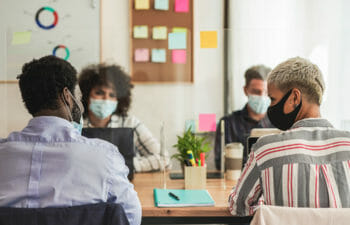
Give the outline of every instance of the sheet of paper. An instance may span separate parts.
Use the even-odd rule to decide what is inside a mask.
[[[31,38],[32,32],[30,31],[26,31],[24,32],[14,32],[13,35],[11,44],[14,45],[18,45],[29,44],[31,40]]]
[[[186,50],[172,50],[172,62],[176,64],[186,64]]]
[[[185,122],[185,130],[186,132],[189,128],[193,134],[194,132],[195,134],[196,128],[196,124],[195,120],[191,119],[187,120]]]
[[[217,31],[201,31],[200,34],[200,47],[203,48],[217,48],[218,43],[217,36]]]
[[[166,40],[167,38],[167,27],[165,26],[155,26],[154,28],[153,26],[153,31],[152,33],[153,39],[158,40]]]
[[[189,10],[189,0],[175,0],[175,12],[188,12]]]
[[[144,25],[140,26],[134,26],[133,31],[133,37],[138,39],[147,39],[148,37],[148,26]]]
[[[135,9],[138,10],[148,10],[150,7],[150,1],[148,0],[135,0]]]
[[[147,48],[137,48],[139,49],[135,49],[135,51],[134,58],[135,62],[148,62],[149,60],[149,49]]]
[[[154,7],[155,9],[160,10],[169,10],[169,0],[155,0]]]
[[[186,49],[186,33],[180,32],[182,33],[169,33],[168,40],[168,48],[171,49]]]
[[[187,28],[183,27],[173,27],[172,29],[172,33],[182,33],[182,32],[186,33],[187,32]]]
[[[199,114],[199,131],[216,131],[216,114]]]
[[[152,62],[159,63],[165,63],[166,61],[166,50],[164,49],[152,49]]]

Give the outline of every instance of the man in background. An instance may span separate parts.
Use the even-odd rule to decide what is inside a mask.
[[[10,133],[6,139],[0,139],[0,206],[30,208],[39,208],[57,206],[69,206],[103,202],[112,202],[121,204],[131,225],[139,225],[141,221],[141,206],[137,195],[127,177],[129,171],[122,156],[114,145],[98,139],[89,139],[81,136],[83,106],[80,101],[81,95],[77,83],[76,70],[65,60],[52,56],[46,56],[26,64],[22,67],[22,74],[18,76],[20,89],[23,101],[28,111],[33,117],[22,131]]]
[[[240,142],[244,146],[243,157],[243,166],[247,159],[248,154],[247,143],[247,139],[250,135],[250,131],[254,128],[269,128],[273,127],[266,115],[267,108],[270,104],[270,100],[267,95],[267,89],[266,78],[271,69],[263,65],[258,65],[249,68],[245,73],[245,85],[243,89],[245,94],[248,98],[248,101],[242,110],[235,111],[228,115],[221,118],[216,130],[215,149],[215,163],[218,170],[220,169],[221,161],[221,129],[220,127],[222,119],[225,124],[225,144],[233,142]]]

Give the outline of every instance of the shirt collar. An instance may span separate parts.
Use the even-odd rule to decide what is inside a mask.
[[[321,118],[308,118],[300,120],[296,122],[295,122],[291,128],[292,129],[302,127],[328,127],[333,128],[333,126],[328,120]]]
[[[53,125],[56,126],[60,126],[70,128],[74,128],[72,124],[67,120],[59,117],[53,116],[37,116],[39,117],[35,117],[30,120],[27,127],[44,127],[48,126],[49,123],[51,127]]]
[[[250,117],[248,111],[248,104],[246,104],[242,110],[242,115],[244,119],[254,122],[258,123],[260,121],[257,121]]]

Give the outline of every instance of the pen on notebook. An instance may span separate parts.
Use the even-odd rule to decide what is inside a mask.
[[[168,195],[173,198],[177,200],[180,200],[178,196],[171,192],[169,192]]]

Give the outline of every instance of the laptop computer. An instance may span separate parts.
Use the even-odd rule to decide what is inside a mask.
[[[129,180],[133,180],[134,170],[133,159],[135,155],[133,137],[134,133],[132,128],[82,128],[82,135],[89,138],[99,138],[103,140],[107,141],[113,144],[118,147],[120,153],[121,153],[125,160],[126,165],[129,169],[129,174],[128,176]]]

